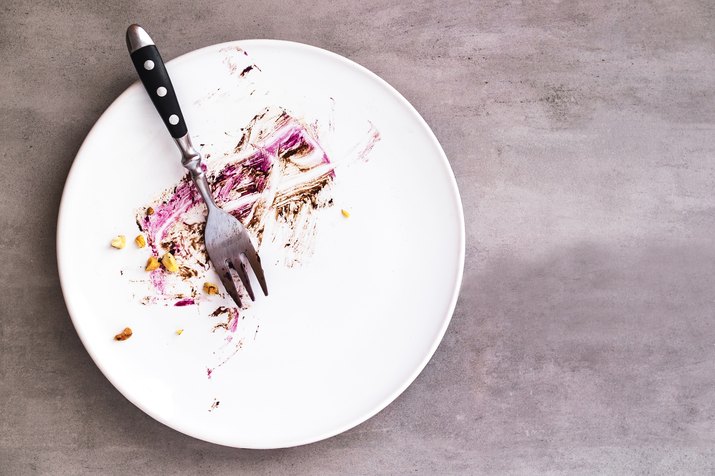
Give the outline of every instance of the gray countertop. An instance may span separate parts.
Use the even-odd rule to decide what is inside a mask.
[[[243,474],[252,472],[268,474],[713,473],[715,464],[715,4],[710,1],[523,1],[362,2],[260,1],[182,2],[5,0],[0,17],[0,119],[3,149],[0,188],[0,474]],[[241,38],[277,38],[303,42],[337,52],[375,71],[405,95],[431,125],[450,159],[464,201],[468,252],[462,292],[448,333],[427,368],[404,394],[370,421],[324,442],[286,450],[252,451],[220,447],[187,437],[156,422],[123,398],[99,372],[82,346],[70,322],[59,287],[54,248],[57,210],[65,178],[82,140],[102,112],[135,78],[124,44],[124,29],[136,20],[160,39],[167,59],[203,46]]]

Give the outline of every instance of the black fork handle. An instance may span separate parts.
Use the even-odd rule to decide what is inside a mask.
[[[131,58],[140,79],[160,116],[172,137],[177,139],[187,135],[187,127],[172,84],[164,63],[158,50],[153,41],[144,29],[137,24],[133,24],[127,30],[126,39]]]

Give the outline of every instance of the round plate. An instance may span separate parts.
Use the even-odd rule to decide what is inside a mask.
[[[259,249],[270,293],[235,310],[223,291],[211,296],[202,290],[203,281],[219,283],[212,269],[189,260],[187,266],[197,268],[185,278],[161,269],[148,273],[143,269],[150,254],[163,254],[161,233],[148,248],[134,245],[150,205],[164,207],[184,175],[177,150],[140,84],[131,85],[102,115],[80,149],[67,180],[60,209],[57,242],[59,271],[66,304],[81,340],[102,372],[123,395],[153,418],[181,432],[213,443],[246,448],[274,448],[305,444],[333,436],[363,422],[393,401],[417,376],[433,354],[448,326],[460,287],[464,258],[464,227],[461,203],[453,174],[437,139],[413,107],[394,89],[368,70],[336,54],[301,44],[269,40],[250,40],[217,45],[191,52],[167,64],[190,131],[214,179],[222,168],[264,154],[283,175],[273,179],[278,191],[264,202]],[[312,180],[295,158],[308,150],[326,178],[317,195],[280,196],[289,183],[294,191]],[[309,145],[287,152],[286,138],[277,138],[279,126],[288,124]],[[255,217],[260,187],[238,216]],[[177,214],[177,227],[200,226],[201,218]],[[124,250],[108,246],[112,238],[121,234],[128,238]],[[134,334],[123,342],[113,338],[127,326]],[[187,236],[177,233],[174,246],[183,247]]]

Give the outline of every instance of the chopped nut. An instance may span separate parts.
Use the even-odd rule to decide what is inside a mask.
[[[119,341],[123,341],[127,339],[132,336],[133,332],[132,332],[131,328],[127,327],[120,333],[114,336],[114,340]]]
[[[111,240],[111,246],[117,249],[121,249],[125,247],[126,243],[126,237],[123,235],[118,235],[118,236]]]
[[[210,295],[214,295],[218,294],[219,290],[217,286],[217,285],[208,282],[204,282],[203,289],[205,293]]]
[[[146,214],[149,215],[153,215],[155,211],[154,210],[152,207],[148,207],[146,210]]]
[[[144,235],[141,234],[136,236],[134,241],[137,247],[140,248],[144,248],[146,245],[146,240],[144,236]]]
[[[151,256],[148,260],[146,264],[145,269],[147,271],[153,271],[159,268],[160,264],[158,260],[155,256]]]
[[[341,209],[341,213],[345,218],[349,218],[350,217],[350,213],[346,210],[345,209]]]
[[[167,252],[164,255],[161,260],[161,262],[167,271],[173,273],[178,272],[179,268],[175,258],[172,254]]]
[[[182,334],[184,330],[182,329],[178,329],[176,332],[177,335],[181,335]]]

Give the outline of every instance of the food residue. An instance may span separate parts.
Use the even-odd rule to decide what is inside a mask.
[[[158,260],[155,256],[151,256],[147,261],[145,268],[146,271],[150,272],[155,270],[159,268],[160,264]]]
[[[212,312],[209,316],[214,317],[225,316],[225,322],[221,322],[213,326],[213,333],[218,329],[224,329],[224,330],[232,333],[236,332],[238,324],[239,316],[239,312],[237,308],[229,308],[224,306],[220,306]]]
[[[140,234],[135,237],[134,241],[137,247],[140,248],[144,248],[146,245],[146,240],[143,234]]]
[[[205,282],[203,286],[203,289],[205,293],[210,295],[214,295],[218,294],[219,290],[217,285],[214,284],[209,282]]]
[[[285,260],[289,267],[311,253],[318,224],[316,210],[330,206],[330,186],[334,178],[334,166],[312,133],[310,126],[277,107],[268,107],[258,114],[243,128],[232,150],[214,154],[205,162],[206,172],[216,203],[240,220],[256,240],[259,247],[263,239],[287,243]],[[176,275],[181,281],[171,276],[153,276],[151,282],[161,296],[173,293],[177,286],[188,284],[194,291],[202,289],[207,273],[211,268],[203,241],[205,222],[205,207],[189,176],[185,175],[179,183],[165,191],[151,206],[156,212],[150,216],[141,212],[136,214],[136,221],[153,254],[159,256],[169,253],[185,268],[194,271],[190,276]],[[173,268],[162,260],[167,271],[176,273],[179,267]]]
[[[161,262],[164,267],[168,272],[173,273],[177,272],[179,269],[177,262],[173,255],[169,251],[163,255]]]
[[[123,331],[119,333],[114,336],[114,340],[118,341],[122,341],[126,340],[131,337],[133,333],[131,329],[132,328],[126,327]]]
[[[125,247],[126,243],[126,237],[123,235],[118,235],[118,236],[112,239],[110,245],[111,243],[111,246],[117,249],[122,249]]]
[[[236,139],[232,146],[228,141],[215,150],[206,150],[209,144],[201,143],[205,158],[204,169],[216,203],[241,221],[254,239],[260,255],[263,245],[282,250],[279,260],[287,267],[297,266],[312,255],[319,229],[321,210],[335,206],[332,195],[338,163],[332,161],[319,141],[315,124],[301,119],[278,106],[267,106],[235,132],[225,134]],[[158,257],[168,273],[153,272],[148,280],[157,298],[151,302],[168,303],[176,294],[195,295],[203,290],[207,295],[220,294],[220,287],[205,284],[213,269],[205,248],[203,238],[206,220],[206,207],[187,173],[178,183],[166,189],[153,201],[136,212],[136,222],[152,254]],[[364,139],[368,144],[361,147],[357,145],[346,157],[340,157],[341,164],[363,159],[379,137],[370,125],[371,135]],[[345,218],[350,216],[348,210],[341,210]]]
[[[240,220],[248,231],[262,257],[285,267],[299,266],[312,255],[321,223],[321,211],[330,208],[334,217],[333,189],[336,185],[336,168],[367,161],[366,157],[381,137],[370,121],[354,131],[356,143],[337,146],[332,136],[323,136],[324,132],[334,133],[334,99],[330,115],[300,118],[279,105],[259,100],[265,94],[256,94],[247,108],[242,109],[256,114],[248,121],[246,115],[223,132],[221,138],[207,137],[196,138],[204,158],[203,168],[217,205]],[[206,316],[208,310],[203,307],[222,304],[221,288],[205,248],[206,208],[188,173],[178,181],[165,189],[150,202],[134,211],[140,234],[134,238],[137,248],[149,248],[145,279],[134,280],[137,300],[143,304],[156,304],[179,307],[192,305],[200,315]],[[212,354],[215,362],[207,364],[206,377],[212,379],[212,372],[226,363],[250,340],[256,340],[259,315],[246,308],[220,306],[209,314],[207,329],[217,346]],[[242,49],[228,49],[227,64],[233,76],[250,82],[262,73]],[[215,94],[199,101],[217,101],[223,96],[219,89]],[[347,209],[340,209],[343,218],[351,217]],[[211,410],[218,407],[219,401],[214,399]],[[184,329],[175,329],[176,336],[182,335]],[[251,82],[252,96],[258,86]]]

